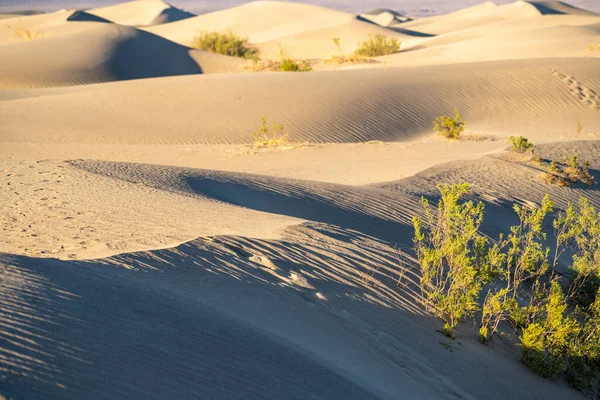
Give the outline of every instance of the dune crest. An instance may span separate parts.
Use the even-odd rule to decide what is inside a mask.
[[[132,1],[115,5],[87,10],[89,13],[121,25],[136,26],[150,26],[174,22],[190,18],[196,15],[176,8],[160,0],[134,0]]]

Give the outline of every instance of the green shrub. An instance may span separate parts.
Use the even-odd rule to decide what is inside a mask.
[[[511,150],[514,152],[520,153],[524,153],[528,151],[533,152],[534,145],[525,138],[522,136],[514,137],[516,136],[510,136],[509,141],[511,145]]]
[[[211,32],[203,31],[192,40],[191,47],[225,55],[239,57],[249,59],[255,61],[259,61],[258,51],[247,46],[248,42],[248,38],[243,37],[239,37],[233,34],[231,30],[228,30],[227,33]]]
[[[434,131],[436,131],[438,135],[442,136],[448,139],[459,139],[461,134],[464,132],[465,123],[462,121],[461,116],[457,108],[455,111],[455,117],[447,116],[441,116],[437,118],[434,122]]]
[[[400,50],[401,42],[394,38],[389,38],[382,34],[374,34],[376,35],[369,34],[369,40],[362,42],[355,51],[356,55],[371,57],[382,56],[395,53]]]
[[[560,246],[569,248],[575,251],[572,257],[572,262],[569,268],[570,285],[569,296],[577,301],[580,305],[587,306],[592,303],[600,287],[600,214],[588,200],[582,197],[578,200],[578,210],[570,203],[566,210],[555,218],[554,223],[555,235]]]
[[[284,72],[308,72],[312,71],[312,67],[305,61],[298,63],[293,60],[289,58],[283,58],[279,66],[279,69]]]
[[[530,324],[524,328],[520,336],[523,363],[537,373],[546,378],[555,378],[567,370],[567,362],[573,338],[579,333],[580,327],[575,319],[567,313],[567,305],[561,286],[554,280],[551,285],[550,292],[546,303],[544,315],[535,322]]]
[[[444,322],[443,332],[450,337],[458,322],[471,315],[478,309],[477,301],[483,284],[479,278],[473,250],[476,244],[486,240],[477,232],[483,218],[484,208],[483,203],[476,204],[471,201],[460,203],[462,196],[470,192],[470,187],[467,183],[459,185],[438,185],[441,197],[435,212],[426,199],[422,199],[428,229],[424,228],[421,218],[413,218],[415,250],[418,258],[421,272],[420,287],[427,309],[432,312]]]

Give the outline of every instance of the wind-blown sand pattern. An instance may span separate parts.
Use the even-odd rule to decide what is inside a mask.
[[[560,2],[517,2],[499,6],[489,3],[430,18],[409,17],[388,9],[365,10],[357,15],[305,4],[261,1],[198,16],[156,0],[141,0],[101,8],[1,17],[0,26],[0,344],[0,397],[57,399],[150,398],[255,399],[514,399],[585,398],[564,382],[544,380],[521,364],[515,335],[481,346],[471,323],[459,325],[455,342],[435,332],[441,324],[424,308],[413,244],[412,217],[422,215],[421,196],[437,199],[436,183],[472,183],[471,198],[484,201],[487,212],[482,231],[493,236],[517,222],[512,204],[536,205],[547,192],[561,209],[583,195],[600,208],[598,185],[548,186],[541,178],[544,167],[507,151],[508,137],[522,135],[536,144],[536,155],[543,160],[562,160],[574,154],[588,161],[591,174],[600,181],[600,50],[600,16]],[[251,61],[188,47],[201,30],[233,33],[246,37],[264,61],[280,61],[280,45],[289,58],[310,61],[314,71],[302,73],[256,72]],[[378,33],[401,40],[401,51],[359,64],[328,64],[325,59],[341,53],[352,54],[359,43]],[[278,148],[256,149],[252,137],[262,118],[285,125],[291,141]],[[460,141],[447,141],[431,132],[435,117],[453,113],[456,107],[468,125]]]

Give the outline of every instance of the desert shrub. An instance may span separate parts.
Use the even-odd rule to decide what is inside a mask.
[[[589,172],[589,161],[587,160],[583,163],[583,167],[581,173],[580,180],[584,183],[590,186],[592,186],[595,182],[594,178],[593,177]]]
[[[587,312],[583,314],[583,323],[578,334],[572,342],[569,356],[567,361],[568,365],[566,373],[566,378],[570,385],[579,390],[600,394],[600,291],[596,293],[594,302],[587,308]]]
[[[468,184],[459,185],[437,185],[442,198],[437,205],[437,210],[433,210],[428,201],[423,198],[422,202],[425,212],[426,229],[421,218],[413,218],[415,249],[421,270],[420,287],[427,309],[444,321],[443,332],[450,337],[458,322],[471,315],[478,309],[477,301],[482,287],[482,280],[478,275],[478,265],[474,256],[476,252],[482,253],[487,240],[477,232],[483,218],[484,208],[483,203],[460,202],[461,198],[471,190]]]
[[[546,173],[542,174],[542,178],[548,185],[556,185],[560,187],[565,187],[570,186],[566,179],[561,167],[555,161],[551,161],[548,165]]]
[[[580,181],[588,185],[593,185],[594,180],[589,171],[589,161],[585,160],[582,168],[578,160],[578,155],[573,155],[567,159],[565,163],[566,165],[564,171],[568,178],[571,182],[576,183]]]
[[[522,136],[514,137],[516,136],[510,136],[509,141],[511,145],[511,150],[514,152],[520,153],[524,153],[528,151],[533,152],[534,145],[525,138]]]
[[[401,42],[394,38],[389,38],[382,34],[376,34],[374,35],[370,34],[369,39],[359,44],[359,47],[355,51],[355,55],[370,57],[382,56],[398,52],[400,49]]]
[[[248,46],[248,38],[236,36],[230,29],[225,33],[203,31],[192,40],[191,47],[225,55],[239,57],[257,61],[259,60],[258,54],[257,50]]]
[[[574,183],[581,182],[587,185],[593,185],[595,182],[594,178],[589,171],[589,162],[587,159],[581,167],[577,155],[573,155],[566,159],[564,163],[559,163],[555,161],[551,161],[548,165],[546,173],[542,174],[542,179],[548,184],[563,187],[569,186],[569,182]]]
[[[448,116],[441,116],[437,118],[434,122],[434,131],[436,131],[438,135],[442,136],[448,139],[459,139],[461,134],[464,132],[465,123],[462,121],[461,116],[457,108],[454,117]]]
[[[553,203],[547,195],[543,200],[540,207],[531,208],[515,205],[514,210],[519,218],[519,225],[512,226],[509,233],[505,239],[502,235],[492,249],[494,254],[492,260],[496,260],[495,267],[496,274],[502,285],[495,291],[489,290],[484,300],[479,334],[482,342],[490,340],[496,332],[501,321],[507,320],[517,327],[523,326],[540,311],[538,301],[532,301],[541,295],[544,289],[541,280],[549,271],[548,256],[550,249],[543,245],[547,235],[543,232],[543,224],[547,214],[553,210]],[[526,281],[530,283],[532,296],[527,306],[520,306],[518,301],[520,288]]]
[[[261,124],[253,133],[253,138],[254,140],[253,147],[257,149],[262,148],[278,147],[289,143],[289,135],[281,124],[273,123],[269,126],[266,117],[261,117]]]
[[[567,209],[556,217],[553,224],[558,247],[573,249],[572,262],[569,268],[570,285],[569,290],[569,297],[574,299],[583,306],[591,304],[600,288],[600,212],[597,212],[587,198],[579,198],[577,210],[572,203],[568,205]]]
[[[297,62],[289,58],[283,58],[279,66],[279,70],[285,72],[307,72],[312,71],[312,68],[307,61],[303,61]]]
[[[413,218],[415,232],[414,243],[421,274],[420,286],[426,308],[444,322],[443,333],[453,338],[453,330],[458,322],[474,314],[479,308],[480,293],[483,286],[493,282],[481,305],[480,339],[484,343],[493,337],[502,321],[509,321],[515,326],[521,349],[521,361],[532,370],[546,378],[565,377],[572,386],[591,395],[600,395],[600,214],[587,199],[581,197],[577,208],[571,204],[554,218],[555,251],[551,257],[543,222],[553,210],[554,204],[546,194],[539,207],[513,206],[519,220],[506,236],[502,235],[493,243],[478,231],[484,216],[484,205],[470,201],[461,202],[462,197],[471,190],[468,184],[454,185],[437,185],[442,197],[435,210],[422,198],[426,219]],[[564,255],[571,255],[569,274],[559,274],[556,269]],[[565,295],[559,280],[569,288]]]
[[[549,296],[546,302],[543,315],[534,322],[525,327],[522,331],[520,337],[520,343],[522,351],[522,362],[535,372],[546,378],[555,378],[567,370],[567,361],[571,351],[570,346],[574,337],[579,333],[580,327],[575,319],[567,313],[567,304],[561,287],[555,280],[551,285]]]

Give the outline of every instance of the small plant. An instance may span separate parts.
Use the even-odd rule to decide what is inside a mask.
[[[565,172],[568,178],[572,183],[576,183],[582,174],[581,168],[579,166],[578,155],[573,155],[568,159],[566,161],[566,165]]]
[[[334,44],[338,49],[339,51],[341,56],[344,56],[344,53],[342,49],[341,50],[340,38],[336,38],[338,37],[334,38],[333,39]]]
[[[533,143],[529,142],[528,139],[521,136],[516,137],[514,136],[510,136],[509,141],[511,145],[511,149],[513,152],[520,153],[530,152],[533,153],[534,146]]]
[[[192,40],[191,47],[212,52],[229,56],[233,56],[252,60],[257,62],[259,58],[257,50],[247,46],[248,42],[248,38],[243,37],[239,37],[233,34],[231,30],[228,30],[227,33],[211,32],[203,31]]]
[[[570,185],[564,177],[564,174],[557,163],[555,161],[551,161],[547,168],[547,172],[541,177],[547,184],[551,185],[555,184],[560,187],[567,187]]]
[[[576,122],[576,135],[574,136],[579,137],[583,130],[583,125],[579,117],[577,117]]]
[[[263,148],[269,148],[281,146],[289,144],[289,136],[282,124],[273,123],[269,127],[266,117],[261,117],[261,125],[253,133],[254,142],[252,146],[256,149]]]
[[[569,182],[576,183],[580,181],[588,185],[592,185],[596,182],[589,171],[589,161],[585,161],[581,167],[577,155],[572,155],[571,157],[567,158],[563,164],[552,161],[548,164],[547,171],[542,177],[545,182],[550,185],[556,185],[560,187],[569,187]]]
[[[593,177],[589,172],[589,161],[587,160],[583,163],[583,167],[581,173],[580,179],[581,181],[589,186],[592,186],[595,182],[594,178]]]
[[[340,55],[332,55],[323,61],[327,64],[333,64],[337,65],[348,64],[356,64],[371,63],[375,61],[357,54],[345,55],[341,47],[340,40],[339,38],[333,38],[333,44],[338,48]]]
[[[455,117],[447,116],[441,116],[437,118],[434,122],[434,131],[436,131],[438,135],[442,136],[448,139],[454,139],[458,140],[460,136],[464,131],[465,124],[462,120],[458,109],[455,109]]]
[[[29,41],[41,38],[47,35],[36,30],[31,30],[23,26],[21,22],[13,26],[8,25],[7,27],[13,29],[13,35],[21,38],[24,40]]]
[[[299,63],[295,61],[288,57],[286,52],[283,46],[279,43],[279,49],[281,60],[280,64],[274,64],[275,68],[273,69],[285,72],[307,72],[312,71],[312,68],[308,62],[304,60]]]
[[[394,38],[389,38],[382,34],[377,34],[375,35],[369,34],[369,40],[362,42],[355,51],[355,54],[361,56],[374,57],[387,55],[395,53],[400,50],[401,42]]]

